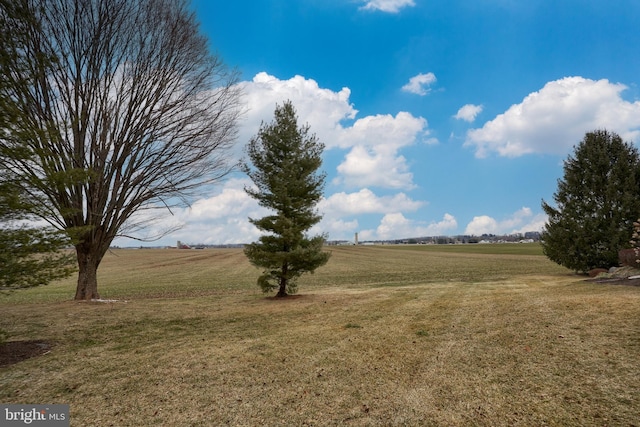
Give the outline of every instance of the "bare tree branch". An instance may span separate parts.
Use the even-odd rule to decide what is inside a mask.
[[[236,136],[236,123],[241,113],[236,73],[226,68],[219,58],[211,55],[186,0],[19,0],[34,18],[26,24],[3,6],[2,17],[5,32],[19,27],[28,37],[8,39],[2,51],[18,61],[2,61],[3,83],[0,94],[3,100],[11,103],[18,119],[3,125],[0,141],[3,166],[19,173],[30,196],[39,201],[39,215],[53,225],[68,232],[76,241],[78,256],[86,252],[99,262],[115,236],[123,231],[140,230],[140,223],[127,223],[136,212],[162,206],[182,205],[190,199],[202,185],[220,180],[230,172],[229,151]],[[14,155],[19,151],[27,156]]]

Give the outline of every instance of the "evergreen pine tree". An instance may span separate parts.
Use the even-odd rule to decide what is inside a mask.
[[[21,188],[6,180],[6,172],[0,168],[0,291],[9,290],[45,285],[55,280],[67,277],[74,271],[73,265],[75,260],[70,252],[63,249],[72,243],[64,233],[49,227],[38,226],[33,223],[32,206],[29,202],[27,194],[21,192]]]
[[[251,164],[245,162],[242,167],[255,184],[255,188],[245,188],[246,192],[274,214],[258,219],[249,219],[258,229],[266,233],[258,241],[245,246],[245,253],[252,264],[264,270],[257,283],[265,293],[278,288],[277,296],[281,297],[297,291],[296,279],[304,273],[313,272],[328,261],[330,254],[321,250],[326,236],[309,237],[304,233],[322,219],[314,208],[322,196],[326,174],[317,172],[322,163],[321,157],[324,147],[314,134],[309,135],[309,125],[298,128],[296,112],[291,102],[287,101],[281,106],[276,106],[273,123],[262,124],[257,135],[251,139],[246,149]]]
[[[633,231],[633,223],[640,215],[640,160],[638,151],[633,145],[624,142],[617,134],[603,130],[586,133],[584,138],[564,163],[564,178],[558,181],[558,189],[554,195],[555,207],[543,201],[542,206],[549,218],[543,233],[543,251],[552,261],[578,272],[587,272],[592,268],[618,266],[618,250],[629,247],[629,239]]]

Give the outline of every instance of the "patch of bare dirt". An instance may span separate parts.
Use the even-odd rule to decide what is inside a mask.
[[[592,279],[587,280],[589,281],[605,284],[616,285],[639,286],[640,286],[640,278],[632,279],[626,278],[596,278]]]
[[[606,284],[617,285],[640,286],[640,270],[630,267],[625,267],[616,268],[612,273],[602,273],[593,278],[587,280],[587,281]]]
[[[51,351],[52,344],[46,341],[40,340],[30,340],[28,341],[10,341],[0,344],[0,367],[4,367],[35,357],[41,356]]]

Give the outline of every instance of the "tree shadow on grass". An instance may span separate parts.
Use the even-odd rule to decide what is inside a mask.
[[[313,298],[313,294],[288,294],[284,296],[279,296],[275,295],[271,296],[267,296],[266,295],[265,300],[276,301],[292,301],[296,300]]]

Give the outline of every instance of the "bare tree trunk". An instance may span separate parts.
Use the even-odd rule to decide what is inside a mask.
[[[81,244],[76,246],[76,251],[79,270],[75,300],[84,300],[99,299],[100,297],[97,288],[97,270],[102,257],[99,253],[98,249],[90,245],[83,245]]]

